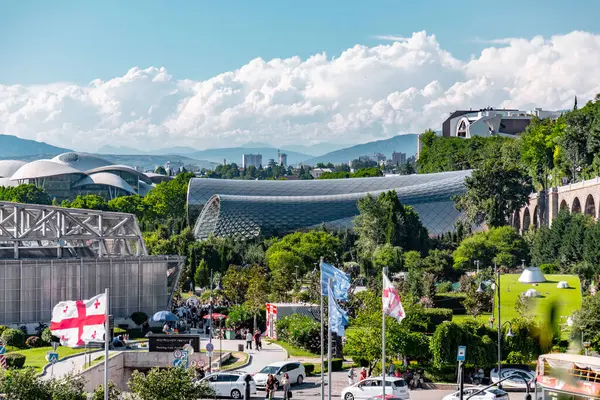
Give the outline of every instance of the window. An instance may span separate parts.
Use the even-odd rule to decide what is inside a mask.
[[[217,376],[217,382],[232,382],[237,381],[238,377],[234,375],[227,375],[223,374]]]

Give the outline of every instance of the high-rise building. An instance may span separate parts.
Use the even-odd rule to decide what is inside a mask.
[[[244,169],[249,167],[250,166],[254,166],[258,168],[263,165],[262,164],[262,155],[260,154],[244,154],[243,157],[242,162],[242,166]]]
[[[278,157],[279,165],[281,165],[285,167],[287,167],[287,155],[286,153],[282,153],[278,151]]]
[[[393,152],[392,155],[392,164],[397,166],[402,165],[406,163],[406,154],[402,152]]]
[[[373,158],[373,160],[377,162],[377,163],[381,163],[381,162],[386,160],[386,156],[384,154],[380,153],[374,153]]]

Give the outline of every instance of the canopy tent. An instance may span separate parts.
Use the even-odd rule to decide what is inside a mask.
[[[570,288],[569,287],[569,286],[567,282],[565,281],[559,281],[557,285],[557,288],[564,289]]]
[[[530,298],[535,297],[539,297],[542,295],[534,289],[528,289],[525,293],[524,291],[524,296]]]
[[[540,283],[547,282],[541,270],[537,267],[527,267],[522,273],[518,279],[520,283]]]

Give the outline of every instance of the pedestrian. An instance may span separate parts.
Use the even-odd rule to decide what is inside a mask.
[[[248,330],[246,336],[246,349],[248,349],[252,350],[252,346],[253,336],[250,331],[251,330]]]
[[[362,368],[359,374],[359,381],[362,381],[366,379],[367,377],[367,372],[365,367],[362,367]]]
[[[162,330],[164,334],[169,334],[171,333],[171,329],[169,323],[170,322],[165,322],[165,323]]]
[[[273,398],[276,383],[274,382],[276,381],[273,375],[272,374],[268,374],[265,390],[265,399],[272,400]]]
[[[354,371],[354,367],[353,369],[352,365],[348,371],[348,385],[353,385],[354,381],[355,372]]]
[[[260,350],[260,338],[261,334],[259,330],[256,330],[254,334],[255,349],[258,350],[256,351]]]
[[[394,362],[391,362],[389,367],[388,374],[389,376],[393,376],[394,375],[395,367],[393,363]]]
[[[291,384],[289,376],[287,373],[284,373],[281,382],[283,386],[283,400],[287,400],[291,398],[290,392],[291,388]]]

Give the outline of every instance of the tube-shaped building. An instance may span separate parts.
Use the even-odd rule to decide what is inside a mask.
[[[452,230],[459,214],[454,207],[452,197],[465,191],[464,178],[470,175],[470,171],[455,171],[442,173],[371,178],[357,178],[330,180],[264,181],[227,180],[198,178],[190,181],[188,192],[188,210],[190,222],[194,224],[194,233],[198,239],[204,239],[211,235],[223,237],[251,238],[262,234],[266,236],[279,235],[324,224],[331,228],[343,228],[351,226],[353,218],[358,215],[357,201],[370,193],[375,196],[390,190],[395,190],[401,203],[412,206],[419,214],[422,221],[431,234],[441,234]]]

